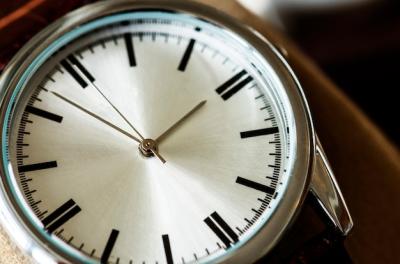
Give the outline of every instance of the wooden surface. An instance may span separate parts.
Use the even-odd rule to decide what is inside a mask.
[[[351,102],[343,94],[329,79],[284,36],[256,18],[243,9],[233,0],[201,0],[219,9],[225,11],[251,26],[269,38],[279,42],[289,51],[289,61],[297,73],[302,83],[310,105],[317,131],[342,188],[355,222],[355,228],[346,241],[346,245],[355,263],[400,263],[400,246],[399,242],[400,232],[400,160],[398,150],[390,144],[375,125]],[[0,263],[28,263],[9,242],[6,235],[0,230]]]
[[[6,233],[0,225],[0,264],[24,264],[31,263],[31,262],[28,258],[23,255],[13,242],[9,239],[8,235],[4,234]]]

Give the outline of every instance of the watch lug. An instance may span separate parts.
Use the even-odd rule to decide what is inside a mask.
[[[310,186],[310,190],[316,199],[320,208],[322,209],[324,213],[329,219],[331,223],[342,235],[347,235],[353,227],[353,222],[345,201],[330,166],[322,147],[317,137],[316,152],[316,160]]]

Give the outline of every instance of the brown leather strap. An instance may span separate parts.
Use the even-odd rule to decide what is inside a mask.
[[[331,226],[327,226],[325,220],[318,213],[315,203],[314,197],[310,194],[306,201],[304,206],[298,217],[288,232],[276,247],[267,255],[256,263],[297,264],[315,264],[319,263],[330,264],[348,264],[352,263],[351,259],[348,254],[343,245],[344,237],[337,233]]]
[[[47,25],[68,12],[79,7],[94,1],[92,0],[70,0],[66,1],[44,0],[15,0],[13,1],[0,1],[0,73],[15,54],[26,42]]]
[[[321,263],[328,264],[334,264],[338,263],[343,264],[348,264],[352,263],[351,259],[348,254],[344,247],[343,242],[344,238],[339,236],[332,232],[333,231],[328,229],[321,233],[322,234],[317,235],[294,252],[294,253],[290,258],[289,263],[292,264]]]

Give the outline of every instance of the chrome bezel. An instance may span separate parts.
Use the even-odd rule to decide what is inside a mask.
[[[315,136],[307,103],[299,82],[291,68],[281,54],[275,49],[273,44],[255,31],[230,17],[214,9],[197,3],[186,1],[135,1],[119,0],[117,1],[103,1],[83,7],[69,14],[47,27],[37,35],[20,50],[7,67],[0,78],[0,122],[4,123],[7,107],[14,89],[18,81],[31,63],[47,46],[64,34],[80,25],[101,17],[120,12],[141,9],[158,9],[189,13],[194,16],[211,22],[223,28],[231,30],[246,40],[261,54],[269,60],[280,77],[286,89],[287,95],[292,108],[297,130],[297,137],[296,160],[293,170],[294,177],[290,180],[285,193],[276,210],[268,221],[268,229],[263,228],[244,245],[237,250],[224,255],[220,262],[238,263],[253,262],[268,252],[277,243],[293,221],[299,211],[309,189],[309,184],[315,156]],[[38,261],[45,261],[51,263],[70,262],[77,263],[76,259],[45,243],[24,218],[20,210],[16,204],[4,179],[6,167],[1,166],[0,199],[0,220],[10,235],[22,249],[26,253]],[[5,136],[1,130],[1,138]]]

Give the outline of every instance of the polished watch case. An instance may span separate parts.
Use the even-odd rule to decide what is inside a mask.
[[[329,218],[334,229],[342,235],[346,235],[351,229],[353,224],[347,207],[325,155],[314,131],[310,112],[299,82],[285,58],[286,54],[280,52],[278,43],[272,43],[255,31],[218,11],[202,5],[187,1],[119,1],[102,1],[79,9],[58,20],[43,30],[21,49],[8,65],[0,78],[0,97],[1,103],[0,122],[5,121],[6,109],[13,90],[35,58],[47,47],[65,33],[80,25],[100,17],[129,10],[142,9],[162,9],[188,13],[196,17],[203,18],[236,33],[246,40],[265,57],[274,67],[286,88],[287,95],[293,111],[293,115],[297,125],[297,135],[296,161],[293,172],[294,177],[290,182],[280,204],[266,224],[268,228],[264,228],[238,250],[227,253],[221,261],[235,263],[253,262],[269,252],[279,241],[296,218],[309,191],[314,195],[323,211]],[[24,252],[39,262],[53,263],[68,262],[77,262],[67,252],[49,245],[24,217],[14,198],[4,177],[6,168],[4,164],[1,168],[0,195],[0,221],[11,236]],[[1,138],[6,137],[5,131],[1,131]],[[5,158],[2,151],[1,160]]]

